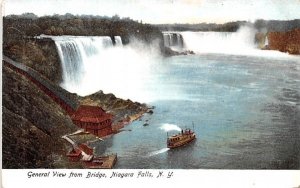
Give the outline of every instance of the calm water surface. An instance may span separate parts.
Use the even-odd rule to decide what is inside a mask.
[[[154,113],[145,115],[140,121],[136,121],[126,127],[124,131],[107,139],[103,142],[93,143],[98,154],[118,153],[116,168],[143,168],[158,169],[162,168],[179,169],[300,169],[300,67],[299,58],[276,58],[241,56],[210,54],[203,55],[177,56],[164,59],[159,63],[146,84],[150,92],[154,93],[158,97],[149,104],[155,106]],[[183,128],[191,126],[194,121],[197,140],[187,146],[172,150],[166,148],[167,131],[161,128],[167,124],[172,124]],[[147,121],[150,126],[142,126]],[[177,131],[169,131],[169,134],[173,134]]]

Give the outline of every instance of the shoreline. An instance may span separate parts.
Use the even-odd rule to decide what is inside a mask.
[[[91,133],[87,132],[82,129],[77,130],[73,133],[69,133],[61,137],[63,139],[68,142],[70,146],[67,152],[64,156],[66,161],[64,162],[66,168],[73,167],[71,166],[77,165],[83,168],[83,169],[92,168],[100,169],[103,168],[102,165],[97,165],[93,167],[89,166],[96,163],[92,161],[94,160],[103,159],[103,165],[112,169],[117,160],[117,153],[115,154],[104,154],[100,156],[96,156],[95,153],[95,148],[90,148],[92,149],[92,153],[90,154],[94,157],[91,161],[75,160],[70,159],[69,156],[72,151],[78,150],[83,153],[83,157],[85,154],[82,150],[78,149],[78,146],[82,145],[86,145],[87,147],[91,147],[90,144],[96,142],[101,142],[108,138],[109,138],[123,131],[122,129],[131,124],[132,122],[137,120],[144,116],[147,113],[153,113],[152,108],[153,110],[153,107],[149,108],[148,106],[147,109],[144,109],[132,115],[127,116],[126,118],[122,119],[122,121],[115,124],[112,124],[113,132],[112,134],[106,136],[100,137],[96,136]]]

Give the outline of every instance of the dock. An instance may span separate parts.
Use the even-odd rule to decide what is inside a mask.
[[[117,154],[111,154],[111,155],[96,157],[95,157],[90,161],[85,162],[86,167],[92,169],[112,169],[115,164],[117,160]]]

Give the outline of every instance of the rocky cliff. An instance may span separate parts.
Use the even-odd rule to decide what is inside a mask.
[[[56,168],[56,162],[63,158],[69,146],[67,144],[61,137],[63,135],[75,131],[77,128],[61,108],[60,106],[53,102],[53,100],[42,92],[37,86],[30,82],[27,78],[5,66],[3,66],[3,73],[2,77],[3,83],[3,90],[2,94],[3,100],[3,116],[2,129],[3,139],[2,143],[3,168]]]
[[[292,30],[285,32],[269,32],[267,35],[269,43],[268,48],[271,50],[278,50],[282,52],[287,52],[290,54],[300,54],[300,28]]]
[[[100,106],[105,110],[113,114],[114,115],[113,120],[114,124],[115,124],[126,119],[130,116],[133,116],[142,112],[146,112],[148,109],[147,105],[136,102],[134,102],[130,100],[126,100],[120,99],[116,97],[112,94],[105,94],[101,91],[100,91],[91,95],[79,98],[81,104],[92,105],[96,105]]]
[[[279,31],[281,32],[274,31],[265,33],[261,32],[256,33],[255,38],[256,43],[257,43],[259,48],[261,49],[270,50],[275,50],[283,52],[286,52],[290,54],[300,54],[300,30],[299,28],[288,31]]]
[[[56,48],[55,43],[49,39],[37,40],[30,38],[25,38],[18,36],[6,36],[5,41],[3,44],[3,53],[7,56],[18,62],[24,63],[26,65],[34,69],[43,75],[50,80],[57,84],[62,81],[62,71],[58,54]]]

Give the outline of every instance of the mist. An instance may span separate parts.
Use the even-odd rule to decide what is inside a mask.
[[[255,35],[257,31],[254,27],[250,26],[241,26],[237,32],[188,32],[190,31],[183,32],[179,32],[182,34],[184,42],[184,46],[186,50],[191,50],[198,54],[212,53],[219,54],[247,55],[254,56],[270,57],[281,58],[293,58],[287,54],[281,52],[268,50],[269,51],[259,49],[257,44],[255,42]]]
[[[149,102],[161,99],[175,100],[183,96],[180,88],[168,86],[161,84],[164,73],[164,69],[168,69],[159,49],[159,42],[155,40],[152,44],[147,44],[136,39],[132,39],[128,45],[122,45],[120,37],[116,36],[116,45],[113,45],[110,37],[89,37],[83,36],[79,37],[69,36],[61,36],[57,37],[52,37],[56,44],[62,65],[63,73],[63,81],[60,85],[70,92],[84,96],[89,95],[101,90],[105,93],[113,93],[116,97],[141,102]],[[287,54],[276,51],[266,51],[258,49],[254,41],[255,29],[246,26],[241,28],[236,32],[179,32],[183,35],[184,47],[187,50],[191,50],[198,54],[205,54],[209,53],[216,54],[226,54],[283,58],[295,58]]]
[[[153,85],[156,80],[151,77],[152,73],[155,69],[156,63],[160,62],[160,58],[162,58],[159,51],[158,43],[154,42],[153,44],[147,45],[135,39],[132,39],[130,44],[125,46],[120,43],[121,39],[115,41],[118,43],[114,46],[109,37],[80,37],[62,36],[60,37],[52,37],[57,46],[62,64],[63,72],[63,81],[61,84],[62,87],[71,92],[84,96],[89,95],[101,90],[105,93],[112,93],[120,98],[144,102],[149,101],[154,94],[149,91],[154,89],[149,88],[149,85]],[[146,84],[150,81],[152,84]]]

